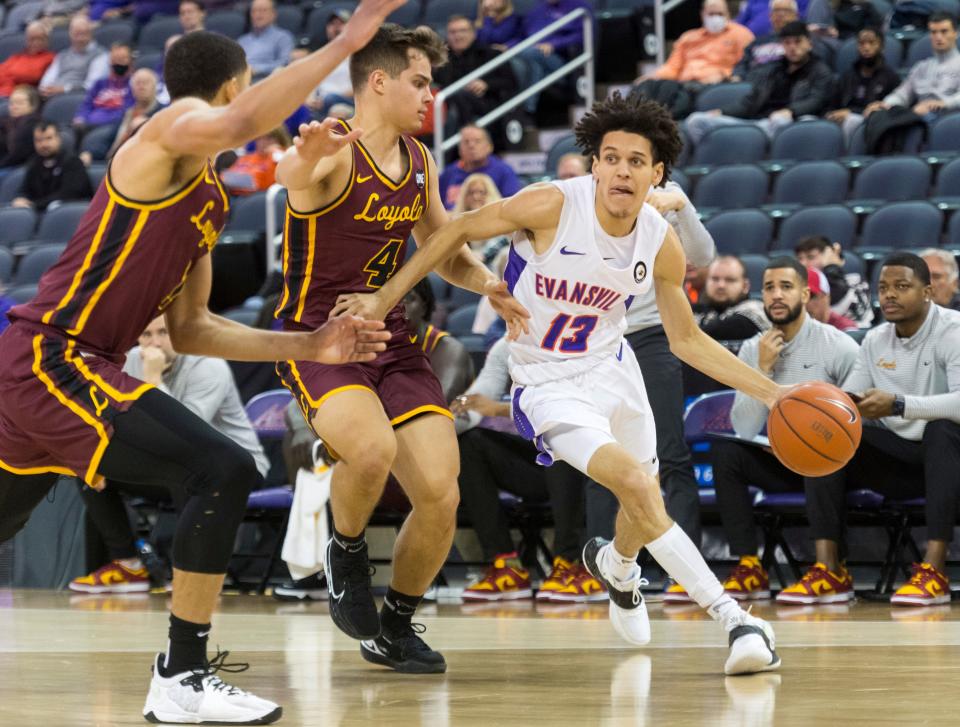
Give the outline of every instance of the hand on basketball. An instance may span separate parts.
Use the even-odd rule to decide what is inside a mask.
[[[384,320],[389,310],[377,293],[366,294],[362,293],[339,294],[334,307],[329,314],[330,319],[344,315],[348,315],[367,320],[375,320],[380,321]]]
[[[868,389],[863,394],[861,399],[856,404],[861,416],[867,419],[877,419],[892,415],[895,398],[894,394],[875,389]]]
[[[516,340],[523,333],[529,333],[529,327],[527,322],[531,314],[511,295],[505,281],[491,280],[485,284],[483,292],[488,298],[496,313],[506,322],[508,331],[507,336],[508,340]]]
[[[775,328],[771,328],[762,335],[759,342],[758,353],[758,367],[761,372],[769,376],[773,371],[779,355],[785,344],[782,330]]]
[[[384,322],[377,320],[365,320],[349,315],[345,315],[329,320],[320,328],[308,334],[311,338],[311,360],[326,364],[335,364],[371,361],[375,359],[378,352],[384,351],[391,334],[384,330]]]
[[[345,146],[360,139],[362,133],[362,129],[355,129],[346,134],[334,134],[334,129],[338,127],[339,120],[327,117],[323,122],[313,121],[308,124],[300,124],[297,135],[293,142],[301,158],[307,161],[318,161],[322,158],[331,156]]]
[[[370,41],[389,15],[405,4],[407,0],[362,0],[342,32],[341,36],[353,52],[360,50]]]

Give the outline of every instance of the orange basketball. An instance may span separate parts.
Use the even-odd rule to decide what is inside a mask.
[[[799,384],[789,390],[770,412],[767,429],[771,446],[778,459],[788,468],[804,476],[815,477],[828,475],[840,469],[852,458],[860,443],[862,428],[861,418],[853,401],[837,387],[823,382]]]

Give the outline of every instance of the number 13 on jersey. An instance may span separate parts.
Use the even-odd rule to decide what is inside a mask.
[[[405,240],[399,239],[391,239],[369,260],[362,271],[370,274],[366,284],[369,288],[380,288],[387,283],[397,269],[399,256],[404,247]]]
[[[570,315],[558,314],[553,320],[541,343],[541,348],[551,351],[559,350],[564,353],[581,353],[588,350],[588,338],[596,326],[599,319],[597,315],[583,315],[571,319]],[[564,332],[570,334],[561,338]]]

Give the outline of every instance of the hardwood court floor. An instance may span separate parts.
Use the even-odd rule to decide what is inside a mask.
[[[760,606],[754,612],[773,620],[784,665],[779,673],[726,679],[722,674],[726,643],[718,628],[695,608],[650,605],[654,639],[649,648],[635,649],[620,642],[607,621],[606,605],[550,608],[523,603],[485,608],[430,604],[422,610],[430,644],[444,651],[449,667],[446,676],[402,676],[367,664],[359,656],[357,644],[337,632],[322,605],[289,605],[253,596],[224,596],[210,643],[228,648],[237,659],[251,662],[251,670],[231,680],[283,705],[286,714],[280,724],[341,727],[356,725],[574,725],[747,727],[827,725],[952,725],[960,723],[960,607],[909,611],[861,601],[851,607],[783,608]],[[151,654],[164,646],[166,597],[96,597],[35,591],[0,591],[0,726],[140,725]]]

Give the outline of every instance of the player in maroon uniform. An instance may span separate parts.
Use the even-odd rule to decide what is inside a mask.
[[[454,532],[458,492],[459,455],[452,417],[423,348],[412,343],[401,305],[383,312],[392,337],[386,353],[372,363],[335,366],[292,360],[277,367],[319,437],[338,460],[330,489],[334,528],[326,559],[331,615],[343,632],[362,641],[362,657],[403,672],[434,673],[446,670],[442,655],[426,646],[410,618],[447,556]],[[405,246],[411,233],[420,244],[447,219],[439,194],[436,167],[426,148],[410,134],[420,128],[431,100],[432,66],[445,62],[446,50],[437,35],[425,27],[411,30],[387,23],[364,49],[351,57],[350,69],[357,114],[351,120],[301,126],[299,138],[278,165],[277,178],[289,191],[284,241],[285,286],[277,311],[287,330],[304,330],[337,315],[337,299],[344,294],[369,293],[382,287],[403,263]],[[380,615],[372,598],[364,529],[392,470],[414,507],[399,533],[394,551],[392,579]],[[452,283],[487,295],[511,323],[524,313],[501,284],[466,248],[437,270]],[[325,150],[331,139],[362,131],[362,139],[330,155]]]
[[[364,0],[340,37],[318,52],[248,89],[251,73],[240,45],[222,36],[197,31],[173,44],[165,60],[165,79],[174,102],[147,122],[116,154],[105,179],[61,258],[43,276],[35,299],[8,312],[12,323],[0,338],[0,542],[17,532],[60,474],[76,475],[91,487],[102,487],[104,478],[184,488],[188,497],[173,543],[174,578],[168,650],[157,658],[143,716],[150,720],[175,723],[264,724],[280,718],[280,706],[223,684],[215,674],[223,665],[222,654],[209,663],[205,652],[211,617],[250,489],[261,483],[251,456],[167,395],[121,372],[124,355],[150,320],[165,311],[171,339],[179,352],[242,360],[302,359],[330,363],[373,360],[390,336],[380,326],[347,317],[292,334],[254,330],[211,314],[207,308],[211,274],[209,253],[224,223],[229,201],[209,162],[221,150],[236,147],[276,127],[331,70],[351,53],[363,47],[384,20],[404,0]],[[331,153],[352,140],[348,137],[326,140]]]

